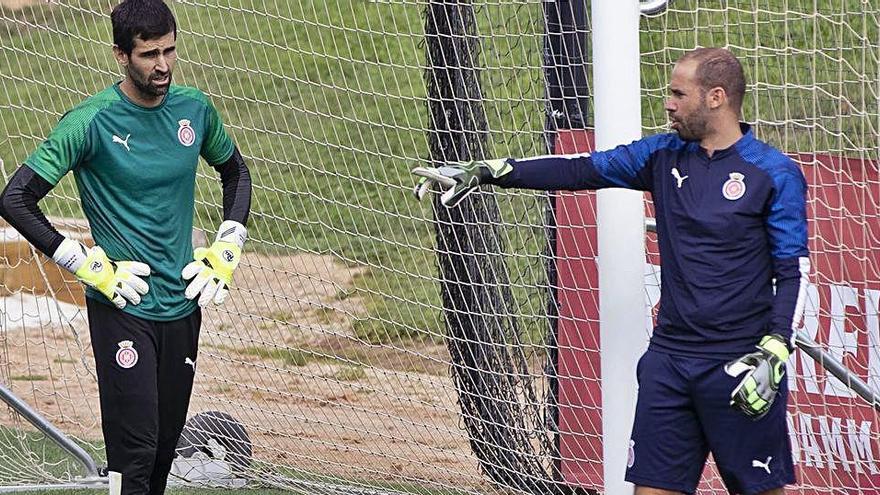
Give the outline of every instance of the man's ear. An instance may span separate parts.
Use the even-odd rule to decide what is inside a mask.
[[[129,62],[129,57],[119,46],[114,44],[112,48],[114,56],[119,64],[123,66],[127,66]]]
[[[728,97],[724,88],[719,86],[711,89],[707,92],[705,100],[707,105],[710,109],[714,109],[719,108],[728,102]]]

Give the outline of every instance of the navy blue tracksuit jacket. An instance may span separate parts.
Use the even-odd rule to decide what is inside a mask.
[[[657,322],[650,345],[652,349],[673,354],[730,359],[752,351],[763,334],[778,333],[788,341],[802,314],[809,269],[806,212],[806,183],[802,172],[792,160],[773,147],[755,138],[749,126],[742,124],[744,136],[728,149],[715,151],[710,158],[697,142],[684,141],[675,133],[656,135],[607,151],[589,154],[544,156],[525,159],[508,159],[514,171],[491,182],[499,186],[548,190],[574,190],[619,187],[651,192],[654,202],[662,268],[661,303]]]

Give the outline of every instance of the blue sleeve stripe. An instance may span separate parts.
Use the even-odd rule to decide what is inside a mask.
[[[659,150],[680,148],[684,143],[676,135],[664,134],[652,136],[606,151],[560,155],[547,155],[518,159],[508,159],[514,170],[493,183],[502,187],[520,187],[545,190],[568,190],[599,189],[609,187],[620,187],[641,190],[651,190],[650,165],[652,155]]]
[[[777,258],[785,258],[805,256],[808,254],[808,244],[806,210],[806,186],[804,178],[799,169],[791,162],[771,173],[775,188],[774,197],[771,204],[768,226],[771,236],[771,254]]]
[[[644,184],[639,174],[648,164],[653,154],[662,149],[674,149],[682,147],[683,143],[676,134],[669,133],[650,136],[633,142],[627,145],[621,145],[606,151],[598,151],[591,154],[585,153],[566,155],[551,155],[556,158],[577,160],[590,156],[593,166],[604,184],[613,186],[640,189],[648,189],[651,184]],[[550,158],[547,156],[516,160],[518,164],[534,160]]]
[[[649,189],[650,184],[639,184],[639,174],[649,162],[653,154],[664,149],[675,149],[681,147],[684,142],[679,139],[676,133],[669,133],[650,136],[634,142],[627,146],[619,146],[611,150],[602,153],[601,157],[594,156],[594,162],[603,174],[614,180],[639,189]]]
[[[757,140],[752,140],[738,149],[742,158],[765,172],[770,176],[774,186],[774,191],[767,222],[771,245],[771,255],[780,259],[808,256],[808,244],[806,210],[806,181],[798,165],[790,158],[771,146]]]

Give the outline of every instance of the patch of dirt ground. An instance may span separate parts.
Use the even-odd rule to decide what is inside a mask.
[[[253,441],[255,458],[279,469],[358,480],[410,483],[461,488],[482,486],[484,482],[460,424],[456,393],[447,372],[449,358],[443,345],[371,345],[355,338],[351,322],[365,315],[364,305],[352,282],[364,269],[346,267],[327,255],[271,256],[247,253],[236,275],[236,287],[222,308],[205,310],[191,414],[211,410],[225,411],[245,424]],[[70,323],[54,322],[24,329],[10,324],[0,330],[0,377],[20,396],[67,433],[91,441],[100,438],[100,415],[84,308]],[[7,410],[0,410],[0,423],[17,423]],[[0,437],[0,451],[15,447]]]

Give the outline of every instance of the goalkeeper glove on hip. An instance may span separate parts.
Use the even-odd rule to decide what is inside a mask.
[[[192,300],[199,294],[198,305],[204,308],[211,300],[216,305],[222,304],[228,294],[228,289],[231,285],[233,273],[240,261],[242,248],[247,236],[247,229],[240,223],[230,220],[226,220],[220,226],[214,243],[209,248],[197,248],[194,252],[194,260],[184,267],[181,274],[184,280],[192,279],[185,291],[185,297]]]
[[[730,405],[755,420],[762,418],[769,410],[777,395],[780,384],[785,376],[785,365],[791,351],[782,337],[776,334],[771,334],[763,337],[757,346],[758,351],[745,355],[726,364],[725,371],[733,378],[746,373],[738,385],[731,394]]]
[[[504,159],[496,159],[492,160],[479,160],[467,162],[452,162],[442,167],[417,167],[412,170],[412,174],[420,177],[414,189],[414,194],[420,201],[435,184],[440,186],[443,191],[441,195],[441,202],[444,206],[453,207],[457,205],[468,195],[482,184],[491,183],[493,179],[497,179],[511,172],[514,168]]]
[[[53,255],[53,259],[58,265],[74,274],[78,280],[86,285],[94,288],[109,299],[118,308],[123,308],[129,303],[136,305],[141,302],[141,296],[148,292],[149,286],[141,277],[150,275],[151,271],[149,266],[141,262],[129,261],[111,261],[100,246],[88,248],[80,242],[65,238]]]

